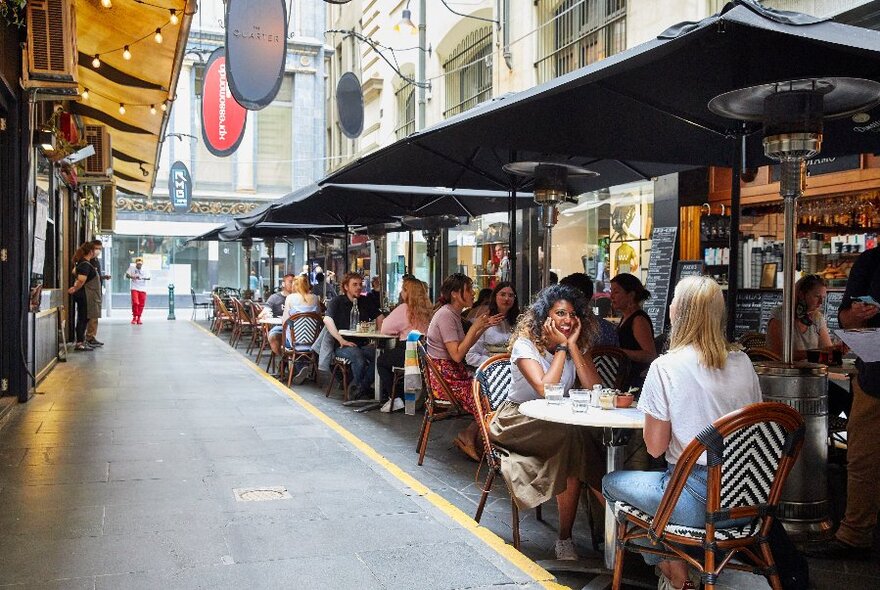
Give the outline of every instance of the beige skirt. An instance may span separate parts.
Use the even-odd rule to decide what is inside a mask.
[[[604,469],[604,459],[601,452],[591,442],[586,440],[584,428],[533,419],[520,413],[517,404],[507,401],[499,408],[490,424],[490,438],[499,451],[501,462],[501,473],[518,506],[522,509],[531,509],[551,499],[566,489],[568,477],[576,477],[581,481],[593,485],[601,480]]]

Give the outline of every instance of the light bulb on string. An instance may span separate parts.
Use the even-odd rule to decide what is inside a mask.
[[[108,9],[112,7],[112,3],[111,0],[101,0],[101,4],[103,7]]]
[[[161,32],[161,28],[157,28],[155,32],[154,39],[156,43],[161,44],[163,41],[163,37]]]
[[[132,55],[127,44],[124,48],[122,55],[125,60],[130,60],[132,56]]]
[[[81,95],[81,96],[83,100],[88,100],[89,98],[89,89],[85,87]]]
[[[155,105],[150,104],[150,113],[151,115],[155,115],[157,111],[156,110]]]
[[[94,68],[99,68],[101,64],[101,62],[99,58],[99,54],[95,54],[95,55],[92,61],[92,64]]]
[[[126,112],[125,105],[122,103],[120,103],[119,109],[119,113],[120,115],[124,115]]]
[[[160,107],[163,112],[167,111],[167,105],[164,101],[160,106]]]
[[[174,9],[170,9],[170,22],[172,25],[176,25],[179,23],[179,19],[177,15],[177,11]]]

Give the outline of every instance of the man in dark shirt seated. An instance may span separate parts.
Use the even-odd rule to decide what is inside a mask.
[[[336,342],[335,355],[350,360],[353,377],[349,392],[350,398],[368,397],[374,380],[375,349],[367,340],[357,338],[347,339],[340,334],[339,330],[356,330],[358,326],[350,326],[350,318],[354,300],[357,300],[360,321],[376,321],[377,331],[381,326],[384,317],[371,299],[360,294],[364,283],[362,277],[356,273],[346,273],[342,280],[340,294],[329,302],[324,319],[324,323],[330,335]]]
[[[325,276],[323,272],[319,272],[315,274],[316,284],[312,286],[311,291],[314,294],[318,297],[322,304],[326,305],[328,301],[329,301],[338,295],[337,294],[335,286],[325,280]]]
[[[271,309],[272,317],[282,317],[286,297],[292,292],[295,275],[291,274],[287,274],[282,279],[282,283],[280,292],[274,293],[266,299],[266,306]],[[272,351],[277,355],[281,355],[282,326],[273,326],[269,333],[269,344]]]

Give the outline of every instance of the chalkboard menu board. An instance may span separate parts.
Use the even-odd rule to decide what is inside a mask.
[[[679,281],[685,277],[694,276],[701,276],[705,274],[705,263],[701,260],[683,260],[678,262],[677,280]]]
[[[782,305],[783,295],[781,290],[766,290],[742,289],[737,292],[735,319],[735,334],[737,338],[748,332],[766,333],[767,325],[775,308]]]
[[[651,297],[644,303],[643,308],[651,319],[656,335],[664,332],[670,284],[676,251],[676,227],[655,227],[652,233],[652,240],[650,260],[645,286],[647,290],[651,293]]]
[[[838,310],[843,298],[844,291],[834,291],[828,290],[825,302],[825,308],[824,313],[829,332],[836,329],[840,328],[838,316]]]

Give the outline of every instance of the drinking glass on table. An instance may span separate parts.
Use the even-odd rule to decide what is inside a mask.
[[[558,384],[544,384],[544,396],[548,403],[552,405],[557,405],[563,403],[564,389],[562,384],[556,383]]]
[[[585,389],[571,389],[569,393],[573,412],[578,413],[587,412],[590,406],[591,394],[591,390]]]

